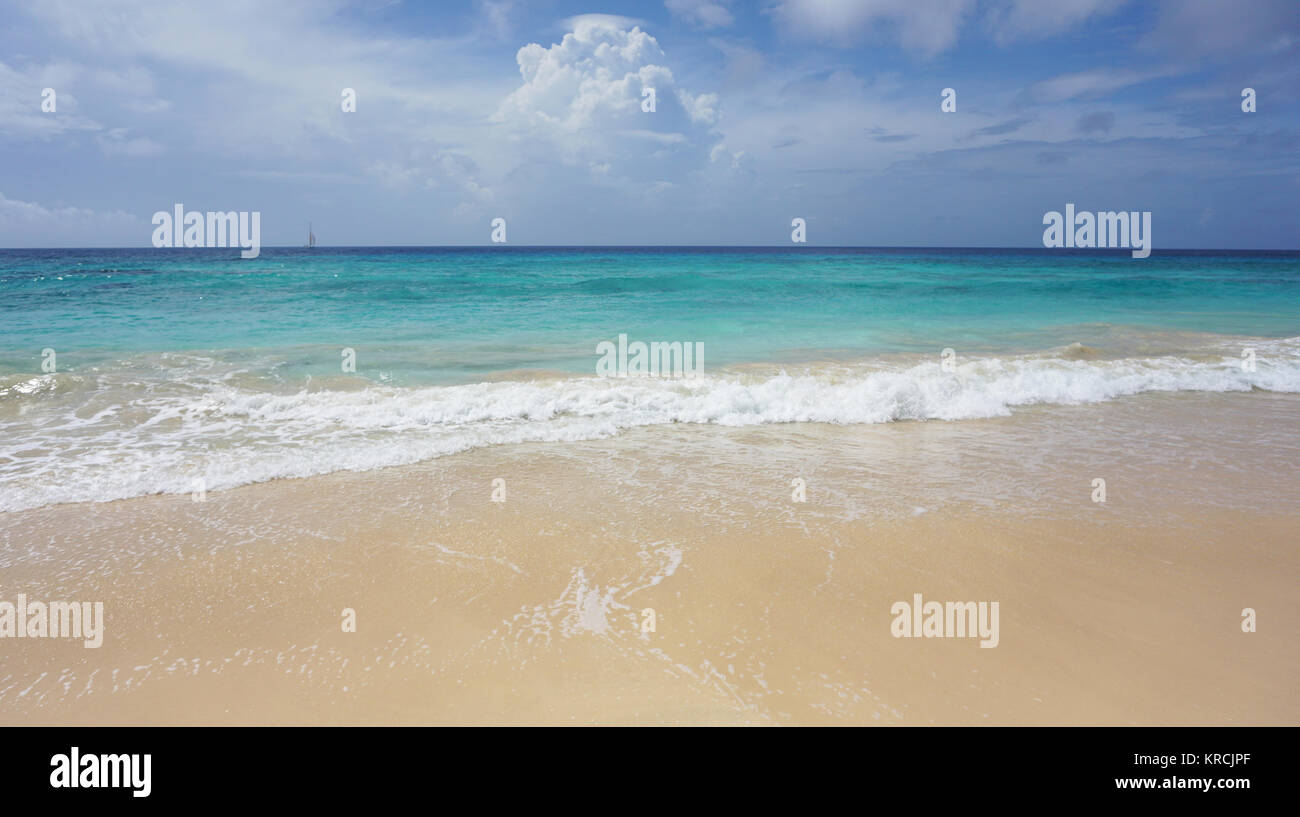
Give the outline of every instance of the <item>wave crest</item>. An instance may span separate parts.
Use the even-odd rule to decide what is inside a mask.
[[[103,501],[147,494],[188,492],[198,477],[209,491],[272,479],[406,464],[487,445],[594,439],[635,427],[677,423],[704,423],[731,426],[807,422],[853,424],[916,420],[950,421],[1005,416],[1021,405],[1095,403],[1147,392],[1242,392],[1254,389],[1300,393],[1300,339],[1257,343],[1257,369],[1247,372],[1227,348],[1199,357],[1160,357],[1099,360],[1085,347],[1067,347],[1051,354],[973,359],[945,372],[937,360],[878,362],[766,374],[726,372],[685,380],[581,378],[501,381],[454,386],[407,388],[374,386],[360,390],[271,393],[209,379],[142,395],[138,379],[114,401],[100,382],[95,402],[100,408],[87,418],[84,405],[35,406],[4,423],[0,449],[0,510],[12,511],[62,502]],[[13,382],[25,402],[50,394],[46,380]]]

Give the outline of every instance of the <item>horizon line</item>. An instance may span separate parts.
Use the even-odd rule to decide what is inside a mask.
[[[1026,246],[893,245],[741,244],[505,244],[484,244],[452,244],[430,245],[408,244],[306,245],[260,245],[259,250],[386,249],[611,249],[784,249],[795,251],[818,249],[829,250],[942,250],[965,251],[1038,251],[1061,254],[1096,253],[1128,253],[1131,247],[1099,247],[1093,248]],[[0,247],[0,251],[153,250],[169,251],[214,250],[241,250],[249,248],[237,246],[222,247],[85,246],[28,247]],[[1300,252],[1300,246],[1291,248],[1174,247],[1152,249],[1152,255],[1162,252]]]

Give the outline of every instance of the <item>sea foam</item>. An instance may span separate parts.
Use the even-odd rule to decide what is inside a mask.
[[[597,439],[636,427],[684,423],[742,426],[781,423],[861,424],[929,420],[954,421],[1010,415],[1015,408],[1037,404],[1073,405],[1099,402],[1150,392],[1300,392],[1300,339],[1255,342],[1259,364],[1249,372],[1226,349],[1215,355],[1086,360],[1072,347],[1045,354],[971,359],[946,372],[937,360],[877,361],[762,374],[726,370],[690,380],[576,377],[564,379],[518,380],[435,387],[372,386],[359,390],[276,393],[210,380],[190,384],[186,391],[133,392],[131,400],[98,401],[94,412],[32,405],[29,411],[6,414],[0,446],[0,510],[11,511],[64,502],[103,501],[157,493],[188,493],[198,478],[209,491],[274,479],[402,465],[490,445]],[[11,400],[39,401],[47,390],[16,379],[7,392]]]

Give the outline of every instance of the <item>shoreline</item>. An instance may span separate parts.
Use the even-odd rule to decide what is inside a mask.
[[[681,378],[580,376],[507,370],[465,385],[403,386],[352,375],[273,381],[197,359],[190,361],[175,378],[145,377],[131,370],[77,371],[0,381],[0,424],[8,427],[10,443],[0,451],[0,513],[96,498],[102,500],[228,488],[280,479],[408,465],[502,444],[558,444],[619,436],[635,429],[687,425],[738,427],[827,424],[842,427],[932,420],[959,423],[1090,406],[1102,407],[1137,396],[1157,402],[1171,394],[1191,404],[1231,393],[1245,406],[1257,404],[1261,392],[1278,398],[1300,393],[1300,337],[1254,341],[1246,348],[1221,338],[1195,352],[1173,353],[1171,334],[1135,341],[1160,356],[1119,358],[1077,343],[1036,353],[999,358],[965,357],[946,347],[941,355],[900,354],[889,358],[798,364],[763,363]]]
[[[1300,615],[1289,601],[1300,570],[1294,539],[1300,517],[1299,464],[1266,436],[1300,408],[1297,396],[1259,393],[1245,412],[1240,396],[1156,396],[974,421],[846,426],[807,424],[734,428],[687,425],[634,429],[611,439],[488,447],[412,465],[262,483],[209,493],[205,502],[164,495],[0,514],[0,601],[15,597],[105,602],[106,636],[99,650],[55,639],[0,640],[0,723],[22,724],[713,723],[783,724],[1300,724],[1300,649],[1293,638]],[[916,593],[939,601],[1000,602],[1000,642],[990,650],[967,638],[893,638],[890,607]],[[1089,500],[1092,473],[1110,477],[1106,504]],[[1258,610],[1258,633],[1241,632],[1241,610]],[[792,502],[794,477],[805,479],[807,503]],[[356,611],[356,633],[341,631],[343,608]],[[646,608],[655,609],[655,632],[641,632]],[[491,501],[497,478],[505,480],[506,502]]]

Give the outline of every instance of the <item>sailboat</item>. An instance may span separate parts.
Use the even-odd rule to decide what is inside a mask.
[[[312,230],[311,222],[309,222],[309,231],[308,242],[306,246],[308,248],[314,248],[316,243],[316,239],[314,233]]]

